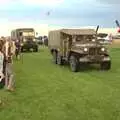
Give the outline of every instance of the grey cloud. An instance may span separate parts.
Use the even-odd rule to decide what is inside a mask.
[[[107,0],[104,2],[104,0],[96,0],[98,2],[93,2],[86,4],[78,2],[71,3],[71,6],[68,2],[67,6],[64,5],[60,6],[57,8],[52,9],[50,16],[46,16],[46,14],[44,14],[50,10],[50,8],[42,8],[44,7],[38,8],[34,8],[36,9],[31,8],[22,10],[18,10],[14,11],[15,10],[7,11],[1,11],[0,13],[1,17],[5,17],[10,20],[13,21],[28,21],[41,23],[46,24],[52,24],[62,26],[95,26],[99,25],[102,27],[114,27],[115,25],[114,21],[116,19],[120,20],[120,8],[115,5],[100,5],[99,4],[100,1],[100,4],[109,3],[109,1],[107,2]],[[91,1],[95,1],[93,0],[89,0]],[[111,2],[113,1],[111,0],[110,0]]]

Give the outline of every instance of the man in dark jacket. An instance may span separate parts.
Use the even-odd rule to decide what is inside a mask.
[[[21,45],[19,40],[16,40],[15,44],[16,48],[15,54],[17,59],[19,60],[20,58],[21,49]]]

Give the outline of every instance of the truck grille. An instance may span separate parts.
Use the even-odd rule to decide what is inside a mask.
[[[100,48],[89,48],[89,54],[92,55],[100,54]]]

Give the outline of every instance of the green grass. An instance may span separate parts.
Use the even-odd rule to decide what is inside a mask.
[[[38,53],[28,53],[24,54],[23,59],[23,63],[20,61],[16,61],[14,62],[16,85],[16,90],[14,93],[10,93],[4,90],[0,90],[0,99],[2,100],[2,104],[0,104],[0,120],[120,120],[120,49],[115,48],[110,50],[110,54],[112,58],[112,69],[109,71],[100,71],[95,69],[89,70],[83,71],[85,72],[72,73],[67,66],[62,66],[62,67],[55,65],[51,62],[51,55],[47,49],[43,49]]]

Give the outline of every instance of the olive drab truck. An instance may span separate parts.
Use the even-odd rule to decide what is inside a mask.
[[[21,51],[27,50],[28,51],[32,50],[31,49],[35,52],[38,52],[38,46],[37,42],[35,38],[35,32],[33,28],[19,28],[21,29],[16,29],[11,32],[11,38],[16,41],[17,40],[19,40],[21,45]]]
[[[111,67],[111,60],[106,47],[102,44],[97,41],[97,32],[93,29],[61,29],[59,30],[49,31],[48,38],[48,46],[53,57],[53,61],[55,64],[62,65],[67,62],[70,64],[70,67],[73,72],[77,72],[84,63],[91,64],[93,63],[100,64],[102,70],[109,70]]]

